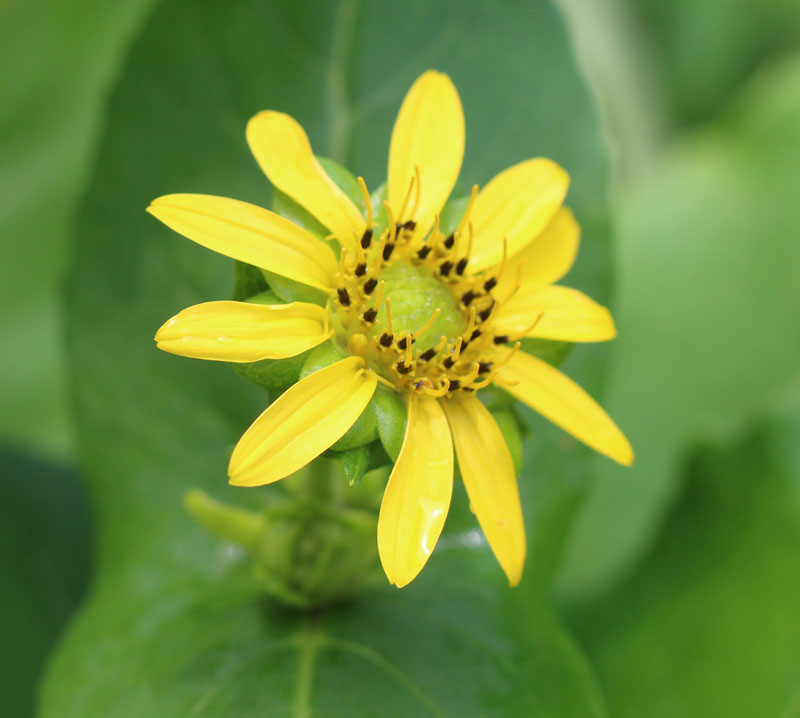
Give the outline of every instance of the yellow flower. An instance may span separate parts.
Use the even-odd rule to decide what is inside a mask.
[[[349,356],[296,382],[255,420],[236,446],[228,468],[232,485],[265,485],[290,475],[320,455],[349,430],[371,400],[379,382],[404,395],[408,410],[404,442],[385,489],[378,522],[379,555],[389,581],[400,588],[413,580],[427,561],[441,533],[451,499],[455,452],[472,509],[511,586],[521,578],[527,548],[514,464],[499,427],[476,393],[493,382],[591,447],[627,466],[634,457],[629,443],[607,414],[572,380],[542,360],[519,350],[519,338],[534,337],[575,342],[602,341],[616,336],[610,312],[580,292],[555,284],[570,268],[578,250],[579,228],[570,210],[562,206],[568,187],[568,173],[547,158],[530,159],[502,171],[480,191],[475,188],[455,231],[446,235],[440,229],[440,216],[459,175],[464,151],[464,118],[458,94],[448,75],[429,70],[414,83],[402,104],[391,138],[386,195],[387,228],[377,231],[370,197],[360,179],[365,204],[360,209],[330,178],[315,157],[303,128],[289,115],[265,110],[249,121],[246,136],[254,156],[272,184],[304,207],[329,230],[341,249],[338,259],[329,245],[288,220],[261,207],[222,197],[180,194],[157,198],[147,210],[175,231],[210,249],[327,293],[327,306],[301,302],[272,306],[230,301],[209,302],[188,308],[169,320],[155,335],[159,349],[184,356],[233,362],[291,357],[329,340]]]

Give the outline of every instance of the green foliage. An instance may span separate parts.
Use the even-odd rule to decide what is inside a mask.
[[[0,668],[4,717],[17,718],[32,715],[37,687],[47,657],[64,624],[84,594],[89,574],[89,523],[88,510],[78,478],[73,471],[2,446],[0,453],[0,567]]]
[[[662,535],[633,574],[603,600],[576,609],[574,620],[602,677],[613,714],[621,718],[735,716],[745,718],[799,715],[800,631],[796,612],[800,601],[800,575],[797,570],[797,548],[800,543],[800,456],[797,439],[800,428],[800,409],[774,417],[716,447],[706,447],[695,453],[687,466],[684,492],[667,519]]]
[[[383,180],[390,130],[402,95],[421,71],[432,65],[451,73],[463,97],[470,132],[463,176],[483,184],[497,171],[528,156],[549,155],[571,170],[574,188],[570,200],[584,226],[584,252],[569,282],[602,300],[607,286],[604,186],[607,163],[599,125],[572,59],[560,19],[549,3],[524,4],[505,15],[483,2],[387,4],[331,3],[202,4],[171,0],[162,5],[135,47],[114,97],[95,179],[81,217],[69,293],[69,341],[82,459],[99,520],[97,577],[90,600],[55,657],[44,690],[44,716],[237,715],[420,715],[597,716],[605,714],[589,669],[549,606],[543,588],[587,478],[587,453],[529,414],[522,483],[531,555],[524,584],[510,592],[458,489],[447,533],[420,579],[399,593],[380,579],[354,602],[310,615],[268,604],[244,557],[200,531],[179,509],[185,490],[195,486],[228,503],[261,509],[270,490],[236,489],[225,484],[225,466],[231,447],[264,406],[264,398],[222,366],[157,353],[152,332],[170,315],[191,304],[230,296],[231,263],[161,227],[142,211],[151,198],[170,191],[207,192],[268,205],[268,185],[248,153],[243,132],[248,117],[265,107],[290,112],[307,128],[314,148],[361,173],[372,188]],[[602,371],[602,347],[571,356],[570,372],[595,390]],[[377,74],[375,61],[397,51],[406,59]],[[387,51],[386,28],[392,28],[392,51]],[[388,454],[395,439],[382,435]]]
[[[606,405],[638,451],[636,462],[629,471],[598,459],[598,482],[576,523],[562,579],[571,596],[608,586],[637,560],[652,539],[677,490],[680,466],[687,444],[698,437],[726,433],[764,409],[771,397],[783,391],[796,374],[800,343],[797,309],[800,304],[800,243],[787,239],[800,235],[800,215],[787,209],[795,204],[800,150],[800,56],[767,71],[738,98],[727,119],[675,145],[652,173],[622,194],[619,229],[619,288],[615,314],[619,329]]]

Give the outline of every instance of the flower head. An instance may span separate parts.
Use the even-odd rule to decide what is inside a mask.
[[[609,311],[578,291],[555,284],[570,268],[578,250],[579,228],[571,211],[562,205],[568,190],[568,174],[550,159],[528,159],[501,172],[479,191],[476,186],[452,227],[445,227],[442,212],[459,176],[464,148],[464,118],[458,93],[447,75],[429,70],[415,82],[403,102],[391,137],[385,198],[379,206],[359,177],[363,200],[357,204],[325,173],[300,125],[286,113],[262,111],[247,124],[247,139],[254,156],[273,185],[305,208],[331,233],[327,242],[269,210],[232,199],[201,195],[169,195],[155,200],[147,210],[176,231],[210,249],[324,292],[325,305],[303,302],[268,305],[220,300],[190,307],[169,320],[155,335],[160,349],[185,356],[243,363],[294,356],[329,341],[343,358],[300,379],[259,416],[236,445],[229,466],[230,482],[242,486],[265,485],[290,475],[326,451],[352,427],[379,388],[402,394],[408,407],[405,436],[382,501],[378,525],[378,548],[386,576],[399,587],[408,584],[423,567],[440,536],[451,501],[455,453],[471,504],[486,537],[512,586],[520,581],[525,557],[525,535],[514,464],[498,424],[479,397],[480,390],[494,383],[594,449],[625,465],[633,461],[631,446],[607,414],[575,383],[544,361],[520,350],[520,339],[531,337],[578,342],[610,340],[616,333]]]

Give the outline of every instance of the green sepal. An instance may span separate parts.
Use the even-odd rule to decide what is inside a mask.
[[[291,197],[275,187],[273,189],[272,210],[281,216],[307,231],[322,241],[329,233],[326,227],[319,222],[316,218],[298,203],[294,201]]]
[[[457,229],[458,225],[462,218],[469,202],[469,195],[452,198],[446,203],[441,212],[440,217],[440,232],[445,235],[449,235]]]
[[[325,306],[327,299],[327,294],[321,290],[290,279],[266,270],[261,270],[262,275],[272,291],[282,300],[282,303],[301,302],[306,302],[316,304],[320,306]]]
[[[308,352],[299,375],[300,380],[319,370],[328,367],[345,358],[349,355],[330,342],[326,342],[312,349]]]
[[[365,474],[377,468],[390,465],[391,460],[385,451],[380,441],[376,440],[368,444],[344,451],[328,450],[323,456],[337,461],[341,466],[345,477],[350,487],[359,487]]]
[[[297,356],[283,359],[275,360],[268,359],[251,363],[231,363],[230,365],[236,372],[249,381],[267,390],[273,398],[280,394],[297,382],[304,364],[313,350],[309,350]]]
[[[403,442],[407,417],[407,408],[402,398],[397,392],[378,386],[371,402],[377,422],[378,434],[382,445],[386,453],[393,462],[397,461]]]
[[[519,476],[522,468],[523,458],[523,451],[521,434],[519,422],[514,414],[509,409],[490,411],[497,424],[505,440],[507,446],[511,454],[517,476]]]
[[[268,284],[260,269],[254,266],[237,260],[234,266],[234,282],[232,294],[233,301],[244,301],[269,289]]]
[[[365,209],[362,191],[356,177],[346,168],[333,160],[325,157],[317,156],[317,160],[331,179],[351,200],[356,207],[364,214]]]
[[[560,366],[565,360],[575,344],[571,342],[533,338],[526,338],[521,340],[521,350],[537,357],[556,367]]]

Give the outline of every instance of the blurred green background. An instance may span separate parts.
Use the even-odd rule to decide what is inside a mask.
[[[388,3],[307,3],[233,0],[229,7],[154,0],[6,0],[0,3],[0,314],[4,331],[0,393],[0,715],[56,715],[421,715],[800,716],[800,96],[800,5],[794,0],[576,0],[494,3],[478,27],[467,21],[481,4],[412,3],[395,15]],[[175,504],[146,513],[159,496],[149,488],[171,482],[169,460],[202,474],[261,403],[225,371],[158,363],[145,330],[160,315],[231,284],[221,264],[177,243],[139,262],[138,221],[159,247],[170,241],[139,214],[151,196],[186,187],[196,173],[210,181],[201,188],[266,203],[242,142],[246,116],[277,97],[320,138],[344,84],[373,101],[354,105],[349,142],[334,134],[328,147],[377,184],[392,116],[410,78],[429,65],[451,72],[464,96],[468,133],[467,184],[535,151],[551,150],[574,176],[573,200],[587,232],[574,284],[610,300],[621,334],[609,347],[577,347],[571,373],[594,388],[637,449],[631,471],[584,453],[568,459],[531,444],[522,483],[533,549],[527,584],[510,594],[490,569],[457,552],[414,593],[376,594],[351,614],[344,609],[330,619],[336,630],[308,697],[294,659],[246,663],[239,648],[258,651],[252,628],[264,620],[277,644],[299,619],[262,608],[229,623],[249,591],[234,558],[197,534]],[[203,413],[204,398],[172,394],[161,368],[214,396],[185,442],[205,437],[212,449],[190,460],[167,438],[186,412]],[[38,695],[48,660],[95,571],[92,599],[69,631]],[[197,659],[173,669],[159,651],[181,640]],[[230,590],[195,602],[207,571]],[[267,704],[246,698],[267,676],[276,684]],[[452,623],[428,613],[439,600],[453,608]],[[352,697],[360,690],[382,698],[382,711]],[[402,646],[386,649],[381,631],[395,639],[413,625]],[[424,661],[422,647],[432,636],[441,650]],[[196,573],[163,579],[183,561]],[[561,437],[533,422],[543,444]],[[169,395],[169,404],[150,402],[149,392]],[[186,482],[178,480],[166,493],[178,497]],[[335,70],[317,67],[316,49]],[[174,290],[157,294],[176,275]]]

